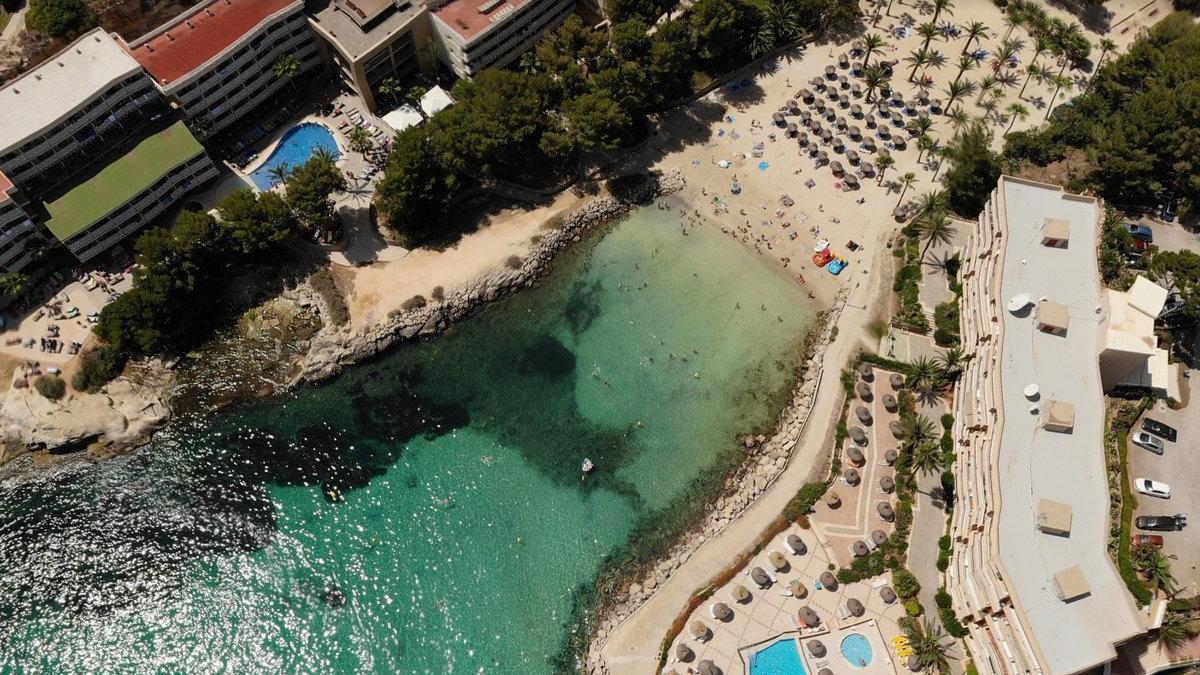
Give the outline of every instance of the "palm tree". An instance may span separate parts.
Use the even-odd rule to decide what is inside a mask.
[[[943,210],[946,205],[946,193],[942,190],[933,190],[921,194],[916,200],[916,209],[917,217],[920,218],[937,211]]]
[[[962,49],[961,54],[965,54],[970,47],[972,42],[976,41],[988,31],[988,27],[982,21],[974,20],[966,27],[966,31],[967,38]]]
[[[913,448],[907,465],[910,473],[914,475],[919,472],[924,475],[939,473],[945,466],[945,458],[938,444],[932,443],[923,443]]]
[[[917,70],[923,66],[927,66],[930,62],[931,52],[928,48],[922,48],[909,53],[911,54],[903,59],[914,66],[908,78],[908,82],[913,82],[915,78]]]
[[[1156,640],[1164,645],[1171,652],[1177,651],[1186,643],[1200,633],[1200,630],[1187,614],[1168,610],[1156,634]]]
[[[942,52],[933,52],[930,56],[928,65],[926,71],[931,67],[939,70],[945,66],[948,59]]]
[[[973,57],[969,56],[961,56],[958,64],[959,70],[954,80],[956,84],[965,72],[975,67],[976,63],[977,63]]]
[[[932,21],[935,25],[940,15],[944,10],[949,15],[953,16],[953,4],[951,0],[933,0],[933,4],[935,11]]]
[[[944,163],[944,159],[948,157],[949,153],[949,149],[944,147],[935,147],[930,149],[930,156],[932,157],[936,156],[939,160],[935,167],[935,171],[930,181],[936,181],[938,174]]]
[[[957,347],[948,347],[938,358],[938,363],[942,370],[944,378],[949,379],[956,379],[961,372],[963,363],[965,356],[961,348]]]
[[[1098,43],[1101,49],[1101,52],[1097,60],[1095,71],[1098,72],[1104,61],[1105,56],[1108,52],[1116,50],[1117,46],[1115,42],[1107,38],[1101,38]]]
[[[953,112],[949,114],[951,124],[954,128],[956,135],[965,126],[970,123],[973,119],[970,114],[960,107]]]
[[[882,186],[883,179],[886,169],[894,166],[895,162],[894,158],[890,155],[883,155],[877,158],[876,163],[879,175],[877,184]]]
[[[918,667],[928,673],[934,673],[943,672],[949,668],[948,655],[948,647],[942,643],[942,629],[927,619],[921,625],[915,622],[908,622],[904,628],[904,632],[909,641],[909,645],[917,659]]]
[[[1049,82],[1055,86],[1055,88],[1050,103],[1047,107],[1047,111],[1045,119],[1048,120],[1050,115],[1054,108],[1054,102],[1060,90],[1064,88],[1069,90],[1072,83],[1069,77],[1059,74],[1049,76]]]
[[[1007,107],[1006,111],[1010,117],[1010,123],[1003,136],[1007,136],[1018,119],[1023,120],[1028,117],[1029,111],[1026,107],[1020,103],[1014,102]]]
[[[916,32],[925,39],[921,48],[928,48],[929,44],[933,38],[941,34],[940,30],[934,23],[926,22],[919,25]]]
[[[920,415],[915,415],[903,418],[901,424],[902,428],[900,441],[902,450],[911,452],[922,445],[937,440],[936,430],[932,421]],[[932,390],[932,387],[923,387],[921,391]]]
[[[279,164],[272,167],[268,172],[268,173],[274,184],[286,184],[287,181],[291,174],[291,167],[287,164]]]
[[[316,147],[311,154],[310,159],[329,164],[334,164],[337,158],[332,151],[324,147]]]
[[[968,81],[956,81],[950,84],[944,93],[947,98],[947,102],[944,109],[946,114],[952,108],[955,101],[964,96],[973,94],[977,88],[974,82]]]
[[[1026,10],[1025,2],[1010,2],[1005,11],[1004,22],[1008,29],[1005,34],[1003,40],[1007,40],[1014,29],[1024,24],[1028,16]]]
[[[912,172],[907,172],[898,178],[898,182],[901,187],[900,196],[896,205],[898,208],[902,202],[906,192],[916,182],[917,178],[916,174]]]
[[[394,77],[387,77],[379,84],[378,89],[379,93],[392,99],[394,105],[398,98],[403,91],[402,85],[398,79]]]
[[[1050,42],[1043,36],[1038,35],[1034,39],[1034,53],[1030,61],[1030,65],[1035,64],[1040,56],[1051,48]]]
[[[1047,74],[1047,70],[1041,66],[1031,63],[1026,68],[1027,77],[1017,97],[1021,99],[1031,79],[1036,79],[1039,84],[1043,82]]]
[[[431,38],[424,39],[416,50],[417,61],[422,71],[427,73],[430,71],[435,70],[442,57],[442,47],[438,40]]]
[[[351,128],[347,134],[347,138],[350,149],[363,155],[370,150],[373,144],[371,135],[367,132],[365,128],[356,124]]]
[[[277,78],[286,79],[294,90],[295,86],[294,78],[298,73],[301,66],[301,62],[298,57],[293,54],[288,53],[280,56],[273,66],[273,73]]]
[[[864,69],[863,80],[865,91],[865,99],[867,103],[871,102],[875,91],[889,80],[889,75],[877,64]]]
[[[883,37],[877,34],[869,33],[862,38],[862,42],[864,47],[864,54],[862,63],[864,68],[866,68],[870,57],[873,52],[882,48],[885,44]]]
[[[918,223],[919,238],[926,243],[921,252],[921,260],[925,257],[927,251],[934,244],[951,244],[958,229],[943,212],[938,211],[927,215]]]
[[[936,146],[936,142],[932,137],[927,134],[922,134],[917,137],[916,142],[919,152],[917,160],[920,163],[925,152],[926,152],[932,149]]]
[[[988,93],[996,82],[996,77],[990,74],[984,76],[979,83],[980,94],[976,102],[977,106],[982,100],[984,95]]]
[[[772,0],[762,12],[762,21],[758,30],[752,38],[751,43],[751,53],[755,56],[760,56],[795,39],[801,33],[801,21],[797,10],[793,4],[776,0]]]
[[[998,71],[1006,65],[1012,57],[1016,54],[1018,50],[1016,45],[1009,41],[1005,41],[997,51],[992,63],[993,71]]]
[[[907,125],[908,132],[913,136],[918,137],[928,133],[932,127],[933,123],[932,119],[926,116],[921,116],[910,121]]]
[[[1003,87],[1008,88],[1015,86],[1019,78],[1018,75],[1010,70],[1005,70],[995,74],[995,81]]]
[[[1141,568],[1151,586],[1162,591],[1168,595],[1173,594],[1176,589],[1176,581],[1171,571],[1170,561],[1155,547],[1145,547],[1149,550],[1142,563]]]

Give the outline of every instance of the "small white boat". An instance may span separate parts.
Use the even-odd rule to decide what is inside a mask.
[[[593,470],[594,466],[593,462],[589,459],[585,458],[582,463],[581,468],[582,473],[586,474]]]

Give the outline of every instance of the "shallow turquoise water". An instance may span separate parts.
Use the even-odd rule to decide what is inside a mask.
[[[750,675],[805,675],[806,671],[798,653],[798,647],[795,640],[788,638],[779,640],[756,652],[750,656]]]
[[[736,448],[738,434],[770,427],[795,370],[798,346],[812,318],[798,289],[735,244],[708,230],[682,234],[676,217],[648,208],[567,256],[542,286],[492,306],[434,341],[406,346],[324,386],[219,415],[182,415],[147,451],[97,466],[73,466],[2,484],[0,497],[0,671],[95,672],[549,672],[564,643],[576,590],[593,579],[602,561],[662,507],[690,497],[691,482]],[[598,466],[585,480],[578,467],[586,456]]]
[[[317,148],[325,148],[335,159],[341,154],[333,134],[324,126],[316,123],[304,123],[294,127],[285,133],[273,150],[271,155],[251,175],[252,180],[260,190],[270,190],[276,183],[276,179],[270,174],[273,168],[283,166],[292,169],[307,162]]]

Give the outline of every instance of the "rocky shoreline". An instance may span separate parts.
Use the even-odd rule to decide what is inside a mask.
[[[823,372],[822,356],[836,335],[837,322],[849,294],[843,288],[824,317],[800,378],[792,392],[791,401],[780,414],[774,434],[768,438],[764,435],[745,439],[746,449],[743,465],[726,480],[725,496],[715,500],[700,526],[681,536],[669,552],[650,570],[630,582],[621,594],[596,609],[596,628],[584,657],[584,673],[608,675],[611,671],[601,656],[602,648],[611,632],[648,600],[663,583],[707,541],[717,535],[752,505],[757,497],[763,494],[783,472],[807,422]],[[666,636],[647,636],[647,639],[656,641]]]
[[[677,167],[661,175],[652,175],[619,197],[603,196],[588,202],[564,217],[560,228],[547,232],[532,252],[521,261],[520,267],[497,269],[438,301],[389,317],[387,321],[356,332],[345,326],[328,325],[314,337],[291,385],[324,380],[338,374],[347,367],[380,353],[401,341],[437,335],[452,324],[465,318],[478,308],[523,288],[531,287],[550,270],[550,263],[559,252],[577,241],[591,228],[623,216],[636,206],[682,190],[687,183]],[[317,293],[309,293],[306,298],[317,305],[323,317],[330,316],[323,299]]]

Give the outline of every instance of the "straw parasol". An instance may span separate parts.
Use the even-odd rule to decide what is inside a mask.
[[[863,113],[862,106],[858,104],[854,104],[850,106],[850,111],[851,115],[857,118],[861,117]]]
[[[827,652],[827,649],[821,641],[817,639],[812,639],[807,642],[806,645],[811,655],[817,658],[821,658],[825,656]]]
[[[838,584],[837,580],[833,573],[829,571],[824,571],[820,574],[819,579],[821,586],[827,590],[836,591]]]
[[[876,126],[876,120],[874,114],[866,114],[864,117],[864,122],[868,128],[872,128]]]
[[[796,136],[797,141],[799,145],[803,147],[809,144],[809,139],[807,133],[802,132],[798,132]]]
[[[895,513],[890,503],[886,502],[878,502],[876,506],[877,512],[882,519],[889,522],[894,519]]]
[[[913,672],[917,672],[922,670],[920,658],[916,654],[912,654],[907,657],[907,659],[905,663],[908,669]]]
[[[863,138],[863,146],[864,150],[870,152],[875,151],[876,147],[876,144],[873,138],[868,136]]]
[[[871,425],[873,421],[873,418],[869,410],[864,406],[856,406],[855,413],[856,418],[864,425]]]
[[[847,174],[844,176],[844,180],[847,185],[852,188],[856,188],[859,186],[859,182],[857,178],[854,174]]]
[[[837,508],[841,503],[840,497],[836,491],[829,491],[826,495],[826,504],[831,508]]]
[[[860,157],[857,151],[853,149],[849,149],[846,154],[847,160],[853,165],[857,165],[860,161]],[[871,399],[864,398],[864,400],[869,400]]]
[[[789,548],[797,555],[804,555],[807,551],[806,545],[798,535],[794,534],[789,534],[786,538],[786,542]]]
[[[838,57],[838,63],[843,66],[847,66],[849,63],[849,57],[847,53],[841,53]]]
[[[692,649],[682,642],[677,645],[675,653],[677,658],[679,661],[688,662],[692,660],[695,655]]]
[[[936,113],[942,113],[942,103],[940,99],[934,99],[929,102],[930,111]]]
[[[856,485],[860,482],[861,478],[859,471],[855,468],[851,467],[844,472],[843,477],[846,483],[852,486]]]
[[[903,375],[899,373],[892,373],[889,378],[889,382],[891,386],[894,390],[899,390],[904,384],[905,380]]]
[[[845,147],[845,142],[841,137],[837,137],[832,140],[833,148],[836,152],[842,152]]]
[[[890,140],[892,136],[890,129],[886,126],[882,126],[877,128],[877,133],[879,137],[883,140]]]
[[[848,108],[850,104],[850,100],[848,94],[840,94],[838,101],[840,106],[844,108]]]
[[[814,104],[814,109],[820,114],[826,109],[826,105],[824,101],[820,99],[817,99]]]
[[[697,664],[696,671],[697,675],[720,675],[720,671],[711,660],[702,660]]]
[[[829,142],[833,139],[833,131],[830,129],[822,129],[821,134],[822,141]]]
[[[708,636],[709,630],[706,624],[699,620],[695,620],[690,625],[689,631],[694,638],[702,641]]]
[[[860,617],[865,613],[865,608],[862,602],[854,598],[849,598],[846,603],[847,607],[853,616]]]
[[[895,484],[894,479],[890,476],[882,476],[879,482],[881,491],[891,494],[895,488]],[[889,450],[888,453],[895,453],[895,450]],[[894,460],[894,459],[889,462],[890,465]]]
[[[885,408],[889,412],[895,412],[898,406],[897,400],[893,394],[888,393],[883,395],[882,402]]]
[[[856,386],[856,392],[859,398],[864,401],[869,402],[873,399],[873,393],[871,388],[866,382],[859,382]],[[847,153],[848,159],[850,158],[849,152]]]
[[[820,150],[817,155],[817,161],[822,164],[828,162],[828,154],[824,150]]]
[[[825,84],[823,80],[819,77],[814,76],[810,82],[817,90],[821,90],[825,88]]]
[[[795,136],[798,132],[798,125],[793,122],[788,124],[786,131],[789,136]]]
[[[806,88],[802,88],[798,93],[799,97],[806,102],[813,98],[813,93],[810,89]]]
[[[888,449],[884,454],[884,458],[886,463],[890,465],[894,463],[898,456],[898,452],[894,449]]]
[[[865,382],[870,382],[874,381],[874,371],[870,364],[864,362],[859,365],[858,372],[860,378]]]
[[[870,176],[874,175],[874,166],[869,162],[863,161],[860,167],[862,171],[863,176]]]
[[[861,139],[861,130],[858,126],[854,125],[850,125],[848,128],[848,135],[853,139]]]
[[[859,83],[855,82],[856,83],[852,83],[850,88],[852,93],[855,97],[860,97],[863,93],[863,88]]]
[[[839,97],[839,93],[837,87],[830,87],[826,89],[826,93],[831,101],[837,101]]]
[[[833,675],[833,671],[827,668],[821,668],[823,669],[819,670],[817,675]]]
[[[825,67],[824,71],[828,79],[832,80],[836,79],[836,69],[833,65],[829,65]]]
[[[806,586],[802,583],[800,579],[796,578],[789,583],[789,589],[793,597],[801,599],[807,596],[808,591]]]
[[[830,168],[835,175],[838,174],[844,173],[844,169],[841,163],[837,160],[833,160],[830,164]]]
[[[890,586],[883,586],[880,590],[880,594],[881,598],[885,603],[889,604],[896,601],[897,597],[895,592]]]
[[[852,440],[860,446],[867,446],[868,440],[864,430],[859,426],[855,425],[850,428],[849,433]]]
[[[847,448],[846,452],[848,460],[855,466],[862,466],[865,462],[864,456],[861,450],[855,446],[851,446]]]
[[[889,424],[889,429],[893,436],[898,439],[902,436],[903,432],[903,427],[899,420],[892,420]]]
[[[791,111],[795,110],[798,106],[797,101],[795,100],[788,100],[786,104],[786,110]]]
[[[761,587],[765,587],[771,585],[771,579],[761,567],[756,566],[751,571],[750,575],[752,580]]]
[[[782,112],[776,112],[772,114],[772,119],[775,124],[780,125],[784,123],[785,118]]]
[[[799,116],[802,122],[805,123],[809,122],[812,118],[812,113],[806,110],[805,111],[801,111]]]
[[[835,121],[837,128],[842,129],[847,128],[847,119],[843,116],[838,116]]]
[[[863,541],[859,540],[855,540],[851,546],[851,551],[855,557],[862,557],[868,555],[869,549]]]
[[[783,554],[775,550],[771,550],[768,555],[768,559],[777,571],[783,571],[787,569],[789,565]]]
[[[732,611],[728,605],[723,602],[718,602],[711,606],[712,615],[719,621],[727,621],[732,615]]]
[[[896,104],[903,104],[904,100],[902,94],[898,91],[891,91],[890,96],[891,101]]]
[[[744,585],[736,584],[731,590],[731,595],[735,602],[744,602],[750,599],[751,596],[749,590]]]
[[[807,605],[801,607],[798,613],[798,621],[807,627],[814,627],[820,624],[820,617]]]
[[[903,136],[894,136],[893,141],[894,145],[897,150],[905,150],[907,146],[907,142]]]
[[[882,545],[887,539],[887,535],[881,530],[877,529],[872,531],[870,535],[872,542],[877,546]]]

